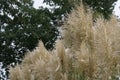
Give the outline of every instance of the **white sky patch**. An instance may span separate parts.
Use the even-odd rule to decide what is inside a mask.
[[[119,16],[120,19],[120,0],[118,0],[116,3],[114,10],[114,14],[118,16]]]
[[[45,7],[50,7],[50,6],[45,4],[44,2],[43,4],[43,0],[32,0],[34,1],[34,5],[33,5],[37,10],[40,6]]]

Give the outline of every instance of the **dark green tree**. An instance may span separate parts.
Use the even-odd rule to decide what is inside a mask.
[[[83,0],[85,4],[89,5],[89,7],[91,7],[95,13],[96,15],[96,13],[102,15],[105,19],[109,19],[111,14],[112,14],[115,4],[115,2],[118,0]]]
[[[27,50],[31,50],[35,48],[36,47],[39,40],[42,40],[44,43],[46,48],[48,49],[52,49],[55,41],[57,38],[58,34],[59,34],[57,29],[53,23],[52,24],[53,14],[46,8],[42,8],[42,7],[38,9],[33,8],[33,1],[31,0],[0,0],[0,63],[1,61],[3,65],[2,68],[5,68],[7,76],[8,74],[8,70],[9,66],[13,66],[17,63],[19,63],[21,62],[24,55]],[[0,80],[2,80],[2,77],[5,77],[3,76],[1,77]],[[0,73],[2,73],[1,70]]]
[[[54,10],[54,15],[58,15],[55,17],[59,17],[57,16],[61,17],[62,14],[62,16],[65,15],[67,13],[69,13],[76,5],[80,5],[80,2],[82,1],[84,5],[90,7],[94,12],[95,17],[98,13],[98,15],[102,15],[105,19],[109,19],[111,14],[112,14],[112,12],[114,8],[115,3],[117,0],[44,0],[44,2],[51,6],[60,6]]]

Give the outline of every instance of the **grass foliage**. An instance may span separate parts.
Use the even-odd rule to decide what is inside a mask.
[[[10,80],[119,80],[120,72],[120,24],[114,15],[110,17],[112,18],[108,21],[105,20],[101,17],[97,18],[93,22],[93,18],[92,11],[88,10],[85,10],[83,5],[82,5],[80,6],[79,6],[68,15],[68,18],[62,27],[62,32],[63,40],[57,40],[55,50],[51,51],[46,50],[42,42],[40,41],[37,48],[31,52],[28,52],[23,61],[20,65],[16,65],[16,67],[12,68],[11,66],[10,71]]]

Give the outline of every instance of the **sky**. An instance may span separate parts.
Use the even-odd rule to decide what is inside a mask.
[[[40,5],[41,6],[46,7],[51,7],[47,5],[44,3],[43,5],[43,0],[32,0],[35,1],[33,6],[38,9]]]
[[[118,16],[119,16],[120,19],[120,0],[118,0],[116,3],[115,7],[113,11],[114,14]],[[51,7],[45,4],[43,4],[43,0],[33,0],[35,1],[33,6],[36,8],[39,8],[39,6],[47,7]]]
[[[115,13],[114,14],[118,16],[119,16],[120,19],[120,0],[118,0],[116,3],[114,10]]]

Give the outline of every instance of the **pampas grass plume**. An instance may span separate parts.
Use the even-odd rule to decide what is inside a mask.
[[[37,47],[32,51],[27,53],[23,60],[21,64],[17,64],[15,67],[11,67],[10,70],[10,80],[119,80],[120,74],[120,23],[114,15],[111,15],[111,19],[107,21],[103,18],[101,16],[97,18],[94,22],[93,13],[90,9],[88,9],[81,4],[80,6],[76,6],[76,7],[72,12],[72,13],[68,15],[68,19],[67,19],[62,27],[62,35],[63,39],[61,40],[57,40],[56,43],[55,47],[52,51],[46,50],[42,41],[39,41],[38,47]]]

